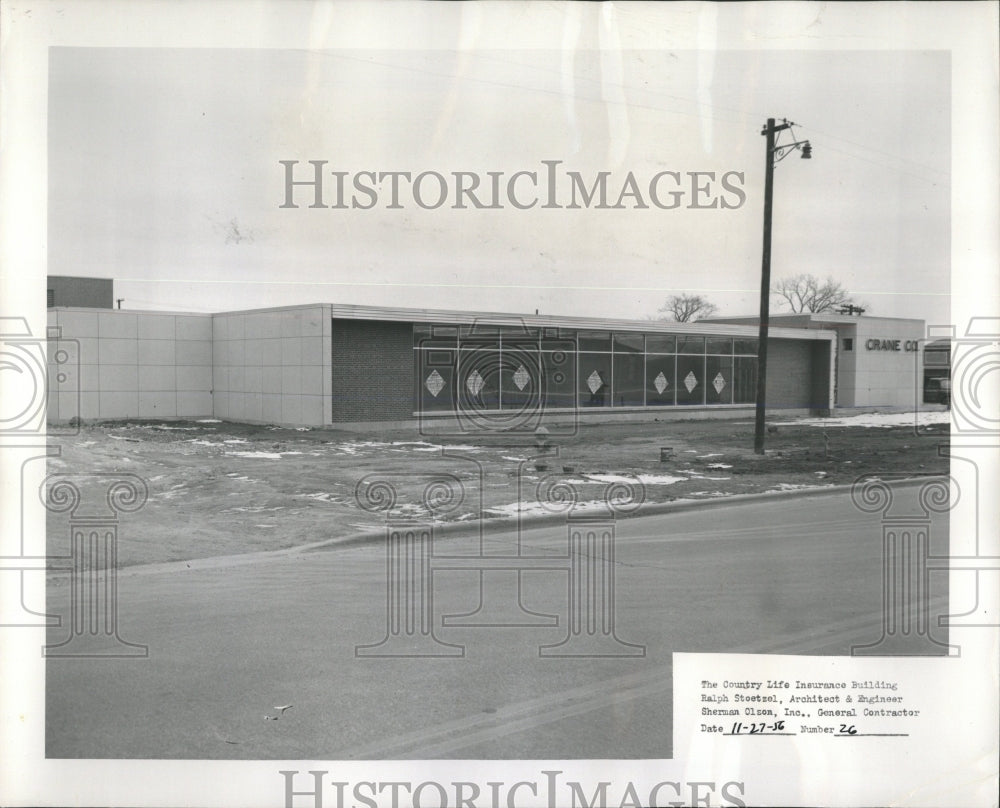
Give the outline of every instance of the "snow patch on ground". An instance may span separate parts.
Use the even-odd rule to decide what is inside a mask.
[[[795,420],[792,424],[822,427],[849,427],[884,428],[900,426],[927,426],[933,424],[950,424],[950,412],[944,411],[927,412],[868,413],[838,418],[824,418]]]
[[[299,496],[306,498],[333,503],[341,503],[346,501],[344,497],[328,492],[316,492],[314,493],[300,494]]]
[[[250,459],[281,459],[281,453],[273,452],[251,451],[237,451],[235,452],[227,452],[226,456],[247,458]]]
[[[567,478],[564,482],[581,484],[592,483],[617,483],[634,484],[638,482],[644,485],[668,485],[683,481],[687,478],[666,475],[650,474],[639,474],[632,476],[609,474],[586,474],[571,478]]]
[[[551,506],[547,506],[537,501],[528,501],[526,502],[517,502],[499,506],[492,506],[483,510],[483,516],[495,516],[503,518],[513,517],[519,514],[524,515],[550,515],[563,512],[565,510]],[[594,510],[607,511],[608,503],[604,500],[592,500],[574,503],[571,509],[575,512]]]

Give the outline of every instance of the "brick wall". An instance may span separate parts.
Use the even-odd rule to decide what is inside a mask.
[[[414,411],[413,350],[413,329],[410,323],[334,320],[332,324],[332,380],[333,422],[410,419]]]

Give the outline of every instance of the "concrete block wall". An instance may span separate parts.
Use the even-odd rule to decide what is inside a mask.
[[[348,422],[378,420],[392,421],[412,418],[414,409],[414,368],[413,327],[411,323],[361,321],[337,319],[332,322],[333,404],[333,421]]]
[[[331,421],[331,366],[330,343],[331,315],[329,305],[314,305],[255,311],[212,314],[213,336],[213,393],[215,417],[226,420],[305,426],[321,426]]]
[[[140,312],[67,308],[56,308],[49,311],[48,324],[62,336],[48,343],[48,418],[53,422],[64,423],[75,417],[83,419],[210,417],[212,413],[212,334],[211,315]]]

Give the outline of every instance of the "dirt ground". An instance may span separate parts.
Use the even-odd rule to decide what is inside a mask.
[[[213,420],[160,423],[106,423],[82,427],[78,435],[58,438],[59,456],[50,459],[49,474],[70,475],[82,491],[82,502],[103,497],[112,473],[137,475],[148,487],[148,500],[138,511],[120,516],[118,566],[190,559],[291,547],[381,528],[386,518],[385,504],[393,517],[461,521],[563,512],[571,499],[581,510],[604,507],[608,500],[633,513],[640,504],[699,499],[850,483],[863,474],[924,474],[947,471],[948,412],[921,413],[917,430],[913,416],[770,420],[765,455],[753,454],[753,419],[582,425],[573,437],[561,437],[542,450],[530,440],[517,445],[500,435],[436,440],[410,430],[361,434],[330,429],[294,429],[226,423]],[[65,513],[48,514],[49,555],[68,553],[69,518]]]

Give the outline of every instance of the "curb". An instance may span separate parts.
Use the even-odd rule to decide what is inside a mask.
[[[316,552],[333,551],[380,541],[385,537],[385,528],[377,530],[365,531],[282,549],[122,567],[117,572],[118,577],[188,571],[192,572],[258,563],[263,561],[288,559]],[[855,484],[844,484],[703,499],[644,504],[633,513],[619,517],[625,520],[650,516],[788,499],[832,496],[850,491]],[[480,520],[479,525],[483,535],[538,529],[576,519],[584,520],[600,513],[594,512],[574,517],[563,514],[532,515],[521,520],[496,518]],[[434,534],[441,537],[469,531],[477,523],[471,521],[435,523]],[[946,475],[930,473],[924,476],[883,481],[894,487],[919,485],[929,479],[940,478]],[[69,572],[50,572],[46,578],[57,579],[69,577]]]
[[[831,485],[797,489],[772,491],[753,494],[739,494],[695,500],[678,500],[660,503],[643,503],[636,511],[617,517],[623,520],[664,514],[738,505],[764,501],[827,496],[851,491],[855,484]],[[599,511],[572,516],[565,513],[535,514],[522,519],[504,518],[483,519],[479,523],[484,534],[516,532],[519,528],[525,530],[539,529],[557,523],[564,523],[571,520],[584,520],[600,515]],[[330,539],[277,552],[312,552],[365,543],[371,540],[384,538],[386,532],[382,529],[378,531],[368,531]],[[470,520],[463,522],[434,523],[434,536],[444,536],[468,531],[477,522]],[[946,476],[941,474],[927,474],[926,476],[884,481],[891,486],[910,486],[920,484],[926,480]]]

